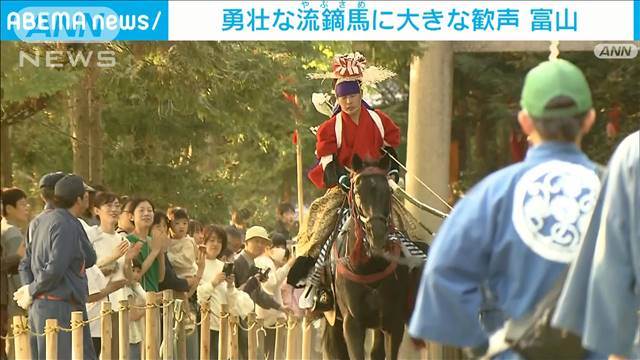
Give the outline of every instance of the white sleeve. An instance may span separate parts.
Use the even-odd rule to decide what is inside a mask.
[[[208,299],[215,297],[215,290],[211,282],[207,282],[201,281],[197,288],[197,295],[198,303],[201,304],[207,300]]]
[[[237,290],[234,286],[234,288],[230,289],[229,296],[229,310],[231,314],[239,316],[243,318],[247,316],[250,312],[254,311],[255,306],[249,295],[246,292]]]
[[[276,270],[273,277],[277,288],[281,287],[285,280],[286,280],[290,267],[288,263],[285,263],[283,266],[277,269]]]
[[[85,270],[88,286],[88,291],[89,295],[95,294],[99,292],[106,287],[107,281],[105,277],[99,268],[95,265]]]

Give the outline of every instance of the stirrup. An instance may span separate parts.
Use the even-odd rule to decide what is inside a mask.
[[[326,288],[320,288],[316,293],[315,297],[314,306],[312,310],[316,312],[323,312],[330,311],[334,309],[334,297],[331,290]]]
[[[307,284],[304,289],[299,299],[298,304],[299,309],[310,309],[314,307],[315,303],[315,296],[317,292],[317,287],[312,284]]]

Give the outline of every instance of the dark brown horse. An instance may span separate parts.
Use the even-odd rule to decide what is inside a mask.
[[[385,157],[378,163],[365,163],[356,156],[352,163],[355,174],[352,179],[352,191],[349,197],[351,212],[349,231],[343,234],[343,239],[334,244],[334,254],[337,258],[335,281],[335,296],[339,314],[334,326],[327,325],[325,332],[325,358],[360,360],[365,359],[365,333],[368,328],[375,329],[374,346],[371,355],[372,359],[397,359],[400,345],[403,337],[405,324],[409,316],[407,303],[412,280],[407,267],[400,265],[393,259],[400,255],[400,244],[389,239],[389,234],[393,227],[391,223],[391,209],[392,195],[387,179],[388,161]]]

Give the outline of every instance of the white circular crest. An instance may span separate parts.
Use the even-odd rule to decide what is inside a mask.
[[[516,184],[514,193],[512,219],[516,231],[525,244],[537,254],[548,260],[567,263],[573,260],[576,255],[587,228],[600,187],[600,181],[595,172],[583,166],[563,161],[549,161],[529,169]]]

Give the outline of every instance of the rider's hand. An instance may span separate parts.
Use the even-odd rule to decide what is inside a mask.
[[[391,169],[387,174],[388,177],[393,180],[397,184],[399,181],[399,170],[395,169]]]
[[[351,181],[348,175],[341,175],[338,181],[338,184],[343,191],[347,193],[350,191],[351,183]]]

